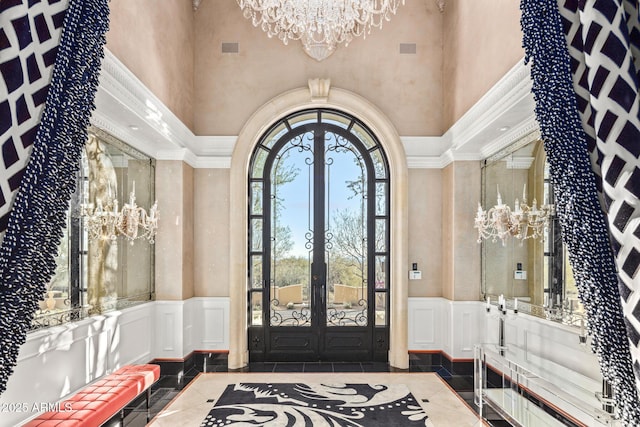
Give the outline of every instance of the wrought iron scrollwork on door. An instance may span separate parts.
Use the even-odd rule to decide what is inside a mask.
[[[280,301],[275,298],[271,300],[271,307],[272,305],[270,324],[272,326],[309,326],[311,319],[309,307],[307,307],[304,303],[300,304],[295,304],[290,302],[283,306],[281,306]]]
[[[356,303],[356,307],[354,308],[349,304],[341,308],[331,307],[327,308],[327,326],[366,326],[368,321],[367,312],[367,302],[365,299],[361,299]]]

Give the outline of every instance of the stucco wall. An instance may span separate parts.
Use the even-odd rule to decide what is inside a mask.
[[[263,104],[286,91],[306,86],[309,78],[330,78],[332,86],[350,90],[370,100],[388,116],[402,136],[421,135],[442,135],[441,121],[442,101],[441,78],[442,46],[442,16],[432,0],[408,0],[382,29],[374,29],[365,39],[357,38],[348,47],[340,46],[333,55],[319,63],[305,54],[299,41],[294,41],[285,46],[279,39],[271,38],[245,18],[235,1],[203,1],[196,13],[195,64],[195,107],[194,130],[198,135],[237,135],[249,116]],[[239,42],[239,54],[221,53],[222,42]],[[416,54],[399,54],[399,43],[416,43]]]
[[[450,164],[443,169],[442,227],[443,287],[443,297],[453,300],[460,300],[476,301],[480,299],[481,285],[480,245],[476,243],[476,231],[473,226],[473,220],[481,192],[481,173],[480,162],[470,161],[459,161]]]
[[[198,297],[206,297],[229,296],[229,270],[230,207],[229,203],[230,179],[230,169],[196,169],[194,175],[194,186],[195,192],[198,196],[194,202],[194,218],[195,224],[194,243],[195,247],[194,256],[194,294]]]
[[[270,38],[243,17],[235,1],[203,1],[194,13],[191,0],[164,0],[161,8],[152,0],[112,0],[107,47],[191,129],[198,135],[237,135],[248,117],[260,106],[280,93],[305,85],[309,77],[331,78],[333,86],[347,89],[366,97],[384,111],[403,136],[424,136],[441,135],[457,120],[522,57],[519,3],[511,0],[460,0],[446,2],[445,11],[441,14],[433,0],[408,0],[381,30],[376,29],[365,39],[357,38],[347,47],[342,46],[328,59],[318,62],[307,56],[297,40],[285,46],[278,39]],[[222,54],[222,42],[239,42],[239,54]],[[399,43],[416,43],[416,55],[399,53]]]
[[[443,253],[442,246],[442,198],[443,188],[442,171],[438,169],[409,169],[408,199],[409,211],[409,230],[408,234],[409,256],[409,264],[418,263],[418,267],[422,274],[422,280],[410,280],[408,285],[409,297],[435,297],[442,296]]]
[[[193,168],[180,161],[173,161],[159,160],[156,164],[156,195],[160,212],[160,223],[156,241],[155,287],[157,300],[181,300],[193,297],[194,257],[194,175]]]
[[[446,2],[444,17],[443,89],[445,94],[443,112],[443,126],[446,131],[518,62],[524,58],[520,25],[520,17],[519,2],[511,0],[456,0]]]
[[[188,127],[193,128],[193,53],[194,23],[192,0],[134,0],[111,0],[109,4],[110,10],[110,26],[107,36],[107,48]]]

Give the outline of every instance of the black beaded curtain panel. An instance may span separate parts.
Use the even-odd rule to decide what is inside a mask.
[[[109,16],[108,0],[1,0],[0,5],[0,143],[2,151],[0,166],[0,346],[0,393],[4,392],[7,381],[15,366],[20,346],[25,342],[27,330],[55,268],[54,259],[61,236],[82,148],[86,140],[90,115],[93,109]]]
[[[532,62],[533,93],[536,100],[536,113],[547,153],[564,240],[567,245],[581,300],[587,312],[588,326],[603,375],[613,385],[618,413],[626,425],[640,425],[639,393],[640,387],[640,224],[640,105],[639,101],[640,37],[637,1],[605,0],[521,0],[522,26],[527,60]]]

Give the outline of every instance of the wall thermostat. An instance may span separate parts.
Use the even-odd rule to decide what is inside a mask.
[[[422,277],[421,271],[417,270],[413,270],[409,271],[409,279],[412,280],[420,280]]]

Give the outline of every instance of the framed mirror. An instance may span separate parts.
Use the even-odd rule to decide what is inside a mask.
[[[482,248],[482,284],[484,297],[496,302],[502,295],[510,308],[517,300],[518,310],[563,323],[578,325],[583,318],[584,310],[578,298],[577,289],[569,262],[566,248],[562,243],[560,225],[554,210],[553,186],[550,181],[544,148],[540,139],[519,141],[484,161],[482,167],[483,190],[481,204],[487,214],[489,222],[498,215],[506,216],[505,212],[509,212],[510,224],[518,223],[513,218],[520,220],[520,228],[510,225],[511,229],[500,234],[485,235],[481,240]]]

